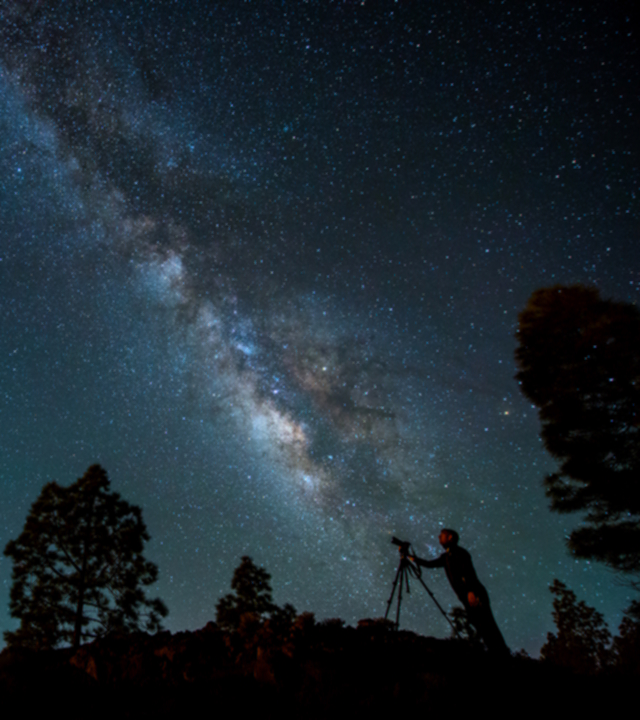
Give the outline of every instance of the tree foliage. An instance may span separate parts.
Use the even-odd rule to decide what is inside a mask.
[[[614,638],[612,646],[612,650],[613,662],[618,670],[636,675],[640,675],[640,602],[634,600],[631,605],[626,610],[622,621],[619,627],[619,635]]]
[[[105,471],[98,465],[92,465],[76,483],[64,488],[54,482],[48,483],[32,506],[21,535],[7,544],[4,554],[13,560],[10,613],[22,622],[16,631],[3,633],[9,646],[22,646],[36,649],[50,648],[69,643],[76,647],[85,639],[98,637],[112,631],[159,630],[161,618],[168,614],[160,599],[148,600],[142,588],[156,582],[158,568],[142,556],[143,542],[150,540],[139,507],[131,505],[109,490],[110,484]]]
[[[262,568],[257,567],[249,556],[242,556],[240,565],[236,568],[232,579],[231,586],[235,593],[227,594],[219,600],[216,606],[216,621],[223,629],[234,630],[240,627],[243,615],[251,614],[260,620],[269,617],[277,623],[290,623],[295,616],[296,612],[292,605],[286,604],[282,609],[273,603],[270,581],[271,575]]]
[[[577,602],[576,595],[563,583],[556,579],[550,588],[551,592],[556,596],[553,602],[553,617],[557,630],[557,634],[548,633],[546,642],[541,649],[541,658],[584,674],[594,674],[602,670],[608,665],[610,658],[609,647],[611,636],[602,614],[586,605],[584,601]]]
[[[574,555],[598,560],[619,571],[640,572],[640,312],[632,305],[601,299],[597,289],[575,285],[566,287],[557,286],[536,291],[519,317],[517,360],[519,371],[517,376],[524,394],[538,407],[545,447],[560,463],[559,471],[547,477],[544,484],[553,511],[585,513],[583,526],[571,533],[568,544]]]

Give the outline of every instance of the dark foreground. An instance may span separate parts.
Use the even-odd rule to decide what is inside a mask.
[[[285,632],[269,627],[268,623],[245,623],[238,632],[225,633],[212,623],[197,632],[142,634],[103,639],[82,647],[79,651],[1,652],[0,657],[0,689],[3,710],[34,718],[36,713],[62,709],[66,718],[170,718],[193,714],[225,712],[229,709],[262,718],[305,714],[306,718],[326,717],[338,709],[381,716],[407,712],[492,710],[499,709],[525,714],[595,712],[630,706],[637,678],[618,676],[582,677],[522,656],[495,663],[485,653],[459,641],[434,639],[407,632],[396,633],[378,624],[362,622],[358,628],[343,627],[339,620],[316,624],[311,616],[302,616]]]

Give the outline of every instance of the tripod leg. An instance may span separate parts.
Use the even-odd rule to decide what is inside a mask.
[[[392,590],[391,594],[388,601],[387,606],[386,612],[384,617],[387,619],[392,602],[395,594],[399,579],[401,579],[402,575],[402,560],[398,567],[396,575],[393,583]]]
[[[396,630],[400,629],[399,628],[399,623],[400,613],[402,598],[403,584],[405,577],[404,566],[401,561],[400,574],[401,572],[400,580],[398,598],[396,617]]]
[[[427,586],[420,576],[418,579],[425,589],[433,601],[452,628],[456,637],[458,637],[458,633],[450,618],[438,602],[431,590]]]

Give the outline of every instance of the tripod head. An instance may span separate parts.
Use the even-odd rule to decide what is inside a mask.
[[[407,557],[410,553],[410,549],[411,545],[410,541],[404,541],[400,540],[394,536],[391,540],[391,543],[399,547],[400,553],[403,559]]]

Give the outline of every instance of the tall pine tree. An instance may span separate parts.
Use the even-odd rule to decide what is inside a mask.
[[[7,544],[4,554],[13,560],[10,613],[22,622],[16,631],[3,633],[9,646],[23,646],[38,649],[70,644],[77,648],[84,639],[98,637],[112,631],[158,630],[167,610],[160,599],[147,599],[143,589],[157,580],[157,567],[142,556],[143,545],[149,538],[139,507],[126,503],[117,492],[109,492],[110,484],[105,471],[98,465],[92,465],[76,483],[64,488],[54,482],[48,483],[32,506],[21,535]]]

